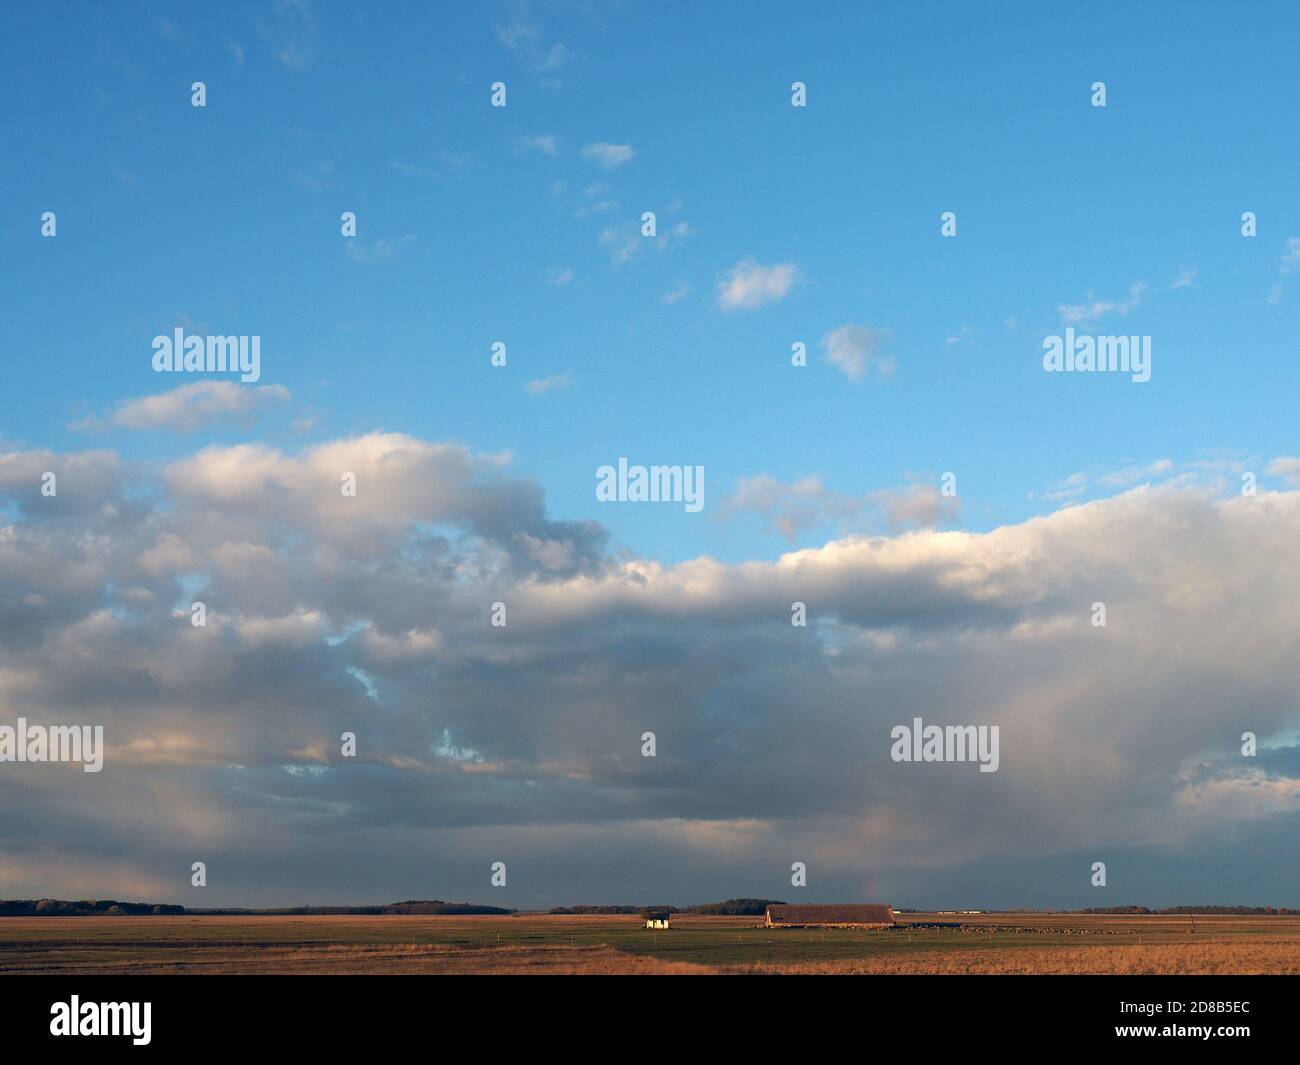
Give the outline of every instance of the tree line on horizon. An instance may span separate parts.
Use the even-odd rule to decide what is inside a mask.
[[[1183,905],[1152,909],[1142,906],[1097,907],[1074,911],[1082,914],[1115,915],[1135,914],[1142,915],[1300,915],[1300,909],[1283,907],[1261,906],[1239,906],[1216,905],[1194,906]]]
[[[338,915],[356,916],[377,915],[509,915],[516,911],[499,907],[467,903],[448,903],[441,900],[411,900],[376,906],[309,906],[278,908],[189,908],[179,905],[123,902],[115,900],[0,900],[0,917],[13,916],[154,916],[177,915],[220,916],[315,916]]]
[[[721,902],[682,907],[668,905],[660,906],[628,905],[582,905],[554,907],[547,912],[552,915],[599,915],[646,914],[649,910],[665,911],[674,914],[749,916],[763,916],[768,905],[784,905],[783,901],[755,898],[732,898]]]
[[[410,900],[374,906],[310,906],[275,908],[188,908],[180,905],[98,900],[0,900],[0,916],[226,916],[429,915],[458,916],[515,914],[515,910],[474,903],[449,903],[442,900]],[[586,904],[550,908],[550,915],[643,915],[650,910],[705,916],[763,916],[768,905],[784,905],[784,901],[758,898],[731,898],[724,901],[683,907],[667,906]],[[1174,906],[1155,909],[1135,904],[1064,911],[1084,915],[1193,915],[1300,916],[1300,908],[1235,905]],[[1017,914],[1053,913],[1062,911],[1022,908],[981,912]],[[896,914],[922,912],[894,906]]]

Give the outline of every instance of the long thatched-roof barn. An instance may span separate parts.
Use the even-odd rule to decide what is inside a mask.
[[[893,926],[895,921],[891,906],[882,904],[774,905],[766,907],[765,927],[832,927],[877,928]]]

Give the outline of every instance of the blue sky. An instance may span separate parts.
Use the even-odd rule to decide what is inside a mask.
[[[128,898],[206,905],[374,902],[436,894],[516,906],[790,895],[790,862],[809,862],[808,900],[951,906],[1300,902],[1289,844],[1300,824],[1298,359],[1300,228],[1295,6],[628,3],[353,5],[265,0],[217,5],[78,4],[4,13],[0,177],[6,297],[0,304],[0,719],[104,724],[105,772],[92,776],[1,764],[0,895]],[[1001,768],[891,762],[890,728],[915,718],[1001,728]],[[152,339],[174,331],[260,337],[261,381],[154,372]],[[618,462],[704,467],[704,508],[597,501],[596,468]],[[1152,375],[1044,372],[1043,340],[1065,331],[1150,338]],[[1088,882],[1098,859],[1117,874],[1105,899]],[[494,860],[510,863],[510,891],[487,887]],[[211,889],[189,888],[194,859],[209,861]],[[488,627],[496,601],[510,605],[509,627]],[[359,477],[356,497],[339,495],[340,471]],[[201,595],[208,626],[187,621]]]
[[[982,530],[1041,511],[1051,486],[1078,472],[1226,455],[1245,460],[1281,453],[1295,420],[1298,273],[1281,272],[1287,240],[1300,231],[1293,179],[1300,161],[1294,126],[1293,9],[1262,7],[1246,18],[1210,5],[1021,7],[994,23],[975,6],[829,4],[815,17],[759,4],[751,31],[729,5],[356,6],[233,4],[219,10],[74,6],[55,35],[33,16],[11,15],[10,93],[42,104],[15,110],[6,126],[4,222],[14,271],[3,320],[12,403],[2,424],[6,440],[31,446],[112,448],[151,461],[192,449],[195,436],[72,431],[66,425],[123,399],[164,390],[149,365],[151,337],[189,321],[201,332],[261,334],[264,379],[293,393],[258,424],[260,437],[287,448],[378,427],[513,453],[517,470],[540,481],[553,511],[602,521],[620,544],[666,559],[753,557],[784,546],[761,522],[721,519],[718,505],[743,477],[820,478],[828,490],[855,496],[958,475],[962,526]],[[1153,336],[1152,381],[1043,374],[1040,340],[1061,328],[1060,306],[1128,299],[1133,285],[1146,285],[1136,307],[1095,327]],[[593,469],[617,459],[704,465],[710,504],[702,514],[595,503]],[[822,360],[824,335],[850,322],[883,332],[894,371],[855,382]],[[729,313],[718,306],[718,282],[741,261],[794,265],[798,277],[782,300]],[[689,230],[660,251],[635,238],[629,261],[612,261],[645,209]],[[632,147],[630,161],[606,170],[581,153],[598,142]],[[202,440],[240,440],[247,426],[204,426]],[[494,339],[508,343],[509,368],[492,370],[487,352]],[[58,212],[57,240],[38,237],[42,211]],[[942,211],[958,213],[957,238],[938,236]],[[809,345],[809,367],[788,365],[793,341]],[[526,383],[560,376],[567,386],[532,395]],[[809,106],[791,108],[789,84],[808,84]],[[507,83],[508,107],[489,107],[489,85]],[[1107,82],[1107,108],[1089,106],[1092,81]],[[358,237],[339,235],[342,211],[358,213]],[[1244,210],[1258,214],[1258,238],[1239,235]],[[207,83],[208,107],[190,106],[192,81]],[[809,544],[828,529],[799,530]]]

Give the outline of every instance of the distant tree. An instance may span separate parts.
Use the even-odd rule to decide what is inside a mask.
[[[779,900],[772,900],[757,898],[732,898],[721,902],[694,906],[690,912],[701,915],[763,916],[768,905],[785,905]]]

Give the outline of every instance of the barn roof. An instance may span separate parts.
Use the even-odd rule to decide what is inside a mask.
[[[881,904],[783,905],[768,905],[767,914],[773,923],[790,924],[894,924],[894,916],[890,905]]]

